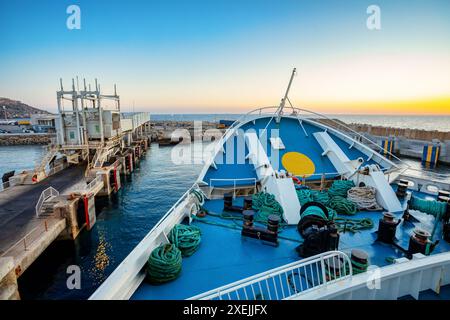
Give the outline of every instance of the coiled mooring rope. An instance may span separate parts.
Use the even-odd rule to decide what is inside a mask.
[[[376,189],[367,185],[366,187],[354,187],[348,190],[347,195],[347,199],[355,203],[359,210],[364,210],[375,211],[382,210],[382,207],[377,204],[376,197]]]
[[[147,275],[150,282],[155,284],[159,284],[174,280],[178,277],[181,272],[182,264],[182,256],[181,252],[175,245],[171,244],[164,244],[154,249],[151,254],[147,262]]]
[[[252,208],[258,211],[257,215],[257,219],[261,221],[267,222],[269,215],[275,215],[279,216],[281,221],[283,221],[283,210],[282,206],[278,203],[273,194],[261,192],[256,194],[252,198]]]
[[[200,244],[201,240],[201,233],[200,228],[196,227],[197,226],[190,225],[176,224],[171,231],[168,238],[171,244],[175,245],[181,252],[183,257],[187,257],[192,255],[198,248]]]
[[[347,197],[347,193],[351,188],[355,187],[354,182],[350,180],[337,180],[335,181],[334,181],[331,187],[328,191],[329,197],[332,198],[336,196],[345,197],[343,198]]]
[[[338,214],[349,215],[355,215],[357,212],[357,207],[355,203],[343,197],[339,196],[335,196],[327,203],[330,208],[335,210]]]
[[[409,208],[413,210],[417,210],[425,213],[433,215],[435,218],[440,219],[446,212],[447,207],[447,203],[445,202],[440,202],[433,200],[426,200],[418,198],[419,197],[412,196],[409,202]]]
[[[319,217],[326,221],[330,221],[335,219],[336,213],[334,210],[326,208],[328,209],[328,217],[325,213],[320,207],[316,206],[312,205],[314,206],[310,206],[302,213],[301,217],[303,218],[307,216],[314,216]]]
[[[356,233],[360,231],[360,230],[371,229],[373,228],[374,224],[372,219],[368,218],[357,219],[353,219],[337,217],[334,222],[337,227],[339,232],[347,232]]]
[[[299,189],[301,190],[296,190],[299,201],[301,206],[305,205],[306,203],[314,201],[322,204],[326,207],[327,207],[329,214],[330,217],[335,217],[337,213],[334,209],[328,207],[328,203],[330,200],[329,196],[327,192],[328,191],[321,191],[306,189]]]
[[[422,199],[412,196],[409,202],[409,209],[416,210],[435,216],[435,222],[431,234],[431,238],[433,238],[437,228],[439,222],[443,217],[446,213],[448,204],[445,202],[441,202],[433,200],[426,200]]]
[[[369,264],[368,262],[364,263],[358,262],[353,259],[351,261],[352,266],[352,270],[353,274],[358,274],[366,272],[368,268]]]

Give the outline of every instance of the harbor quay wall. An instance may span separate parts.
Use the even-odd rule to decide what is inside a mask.
[[[398,155],[413,158],[422,159],[424,147],[432,145],[439,145],[440,149],[438,161],[446,164],[450,164],[450,132],[444,132],[435,130],[431,131],[415,129],[393,128],[389,127],[373,126],[368,125],[350,124],[350,128],[376,143],[376,144],[380,146],[383,140],[389,139],[394,141],[394,145],[393,152]]]
[[[21,145],[45,145],[51,143],[52,139],[56,137],[55,134],[0,134],[0,146]]]
[[[377,126],[373,126],[366,124],[350,124],[349,127],[358,132],[363,133],[367,133],[374,136],[391,137],[401,137],[406,139],[415,140],[428,141],[430,142],[436,139],[442,142],[446,141],[450,141],[450,132],[445,132],[434,130],[433,131],[416,129],[402,128],[387,127]]]
[[[160,139],[171,139],[176,140],[179,138],[195,140],[193,139],[200,139],[210,141],[212,137],[220,134],[221,135],[225,132],[226,128],[221,126],[215,122],[199,121],[198,125],[192,121],[166,121],[160,120],[160,121],[151,121],[151,134],[150,136],[152,141],[157,141]]]

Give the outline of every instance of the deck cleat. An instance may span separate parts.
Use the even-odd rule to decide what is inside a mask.
[[[439,240],[433,243],[430,239],[432,235],[428,231],[418,228],[416,228],[410,238],[409,244],[408,251],[411,255],[417,253],[421,253],[425,255],[431,254],[434,249],[439,242]]]
[[[242,229],[241,234],[242,237],[246,237],[261,240],[263,243],[271,245],[278,246],[278,227],[280,219],[277,215],[270,215],[268,218],[268,225],[266,229],[254,225],[254,220],[255,210],[244,210],[243,213],[244,220]]]
[[[396,230],[397,226],[401,223],[401,219],[397,220],[395,219],[395,215],[389,212],[384,212],[383,214],[383,218],[379,220],[379,225],[377,233],[378,233],[377,241],[380,241],[384,243],[390,244],[394,244],[395,240]]]
[[[405,198],[406,194],[407,194],[408,182],[406,182],[400,181],[397,186],[397,189],[396,194],[399,199],[401,199]]]

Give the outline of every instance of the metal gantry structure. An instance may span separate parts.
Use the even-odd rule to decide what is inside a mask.
[[[116,85],[114,85],[114,93],[110,95],[102,94],[100,85],[96,78],[94,90],[91,89],[91,85],[86,86],[86,80],[83,78],[83,90],[79,89],[78,80],[76,87],[74,78],[72,81],[72,90],[64,90],[62,79],[60,79],[60,89],[57,93],[57,99],[59,118],[58,122],[57,139],[59,145],[64,146],[72,146],[74,150],[78,145],[82,150],[92,144],[96,147],[103,147],[106,140],[116,137],[120,135],[120,98],[118,94]],[[113,101],[113,108],[103,106],[105,101]],[[64,101],[70,101],[71,109],[65,109],[64,105]],[[105,135],[106,122],[114,128],[107,130]],[[105,119],[105,116],[110,116],[110,119]]]

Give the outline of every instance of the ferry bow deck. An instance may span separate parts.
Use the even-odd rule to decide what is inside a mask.
[[[246,238],[241,236],[242,221],[232,221],[213,216],[207,216],[203,218],[197,218],[192,223],[201,229],[202,235],[201,243],[197,251],[190,257],[183,258],[181,275],[172,282],[159,285],[152,285],[145,280],[134,293],[131,299],[138,300],[163,300],[186,299],[219,287],[248,277],[301,259],[295,250],[302,240],[295,225],[284,227],[280,233],[279,247],[263,244],[261,240]],[[403,256],[402,252],[390,245],[375,241],[378,222],[382,215],[382,211],[360,211],[349,219],[371,218],[374,223],[373,229],[363,230],[357,233],[346,232],[341,234],[339,250],[349,254],[352,249],[361,249],[368,253],[370,264],[381,267],[391,264],[385,258],[399,258]],[[411,231],[418,225],[403,221],[397,228],[396,237],[400,246],[407,249]],[[223,199],[206,200],[204,207],[214,213],[223,213]],[[450,251],[450,245],[437,234],[433,240],[442,239],[432,254]],[[430,199],[437,198],[418,192],[413,192],[414,196]],[[242,205],[243,199],[241,196],[233,202],[237,205]],[[403,214],[399,213],[395,217],[399,220]],[[433,295],[429,292],[427,297]],[[407,203],[403,202],[404,207]]]
[[[296,262],[307,262],[310,268],[321,258],[322,272],[312,270],[310,276],[304,276],[298,267],[296,280],[285,273],[278,286],[283,290],[293,285],[316,278],[318,284],[333,284],[337,274],[327,274],[324,265],[329,261],[343,258],[343,270],[339,269],[338,280],[354,275],[345,267],[352,265],[349,255],[352,249],[364,250],[361,266],[366,267],[366,261],[386,272],[398,272],[397,266],[389,267],[393,259],[404,257],[407,250],[409,258],[415,252],[430,253],[431,246],[426,232],[415,230],[422,224],[402,221],[396,228],[396,245],[377,242],[378,225],[383,212],[390,212],[398,221],[406,210],[408,197],[403,198],[406,188],[418,198],[437,198],[424,194],[430,191],[403,181],[399,194],[395,194],[395,184],[400,166],[385,156],[401,160],[371,141],[341,124],[315,113],[293,107],[283,111],[295,72],[294,68],[286,93],[279,106],[257,109],[247,114],[233,124],[218,142],[194,185],[170,210],[91,297],[91,299],[117,298],[146,299],[173,299],[204,298],[222,298],[221,294],[207,292],[221,287],[237,285],[241,291],[243,282],[233,283],[250,277],[264,281],[270,270],[279,267],[277,273],[302,264],[305,272],[306,264]],[[354,233],[341,231],[338,238],[336,228],[315,221],[332,221],[322,204],[304,202],[304,210],[295,187],[297,183],[315,190],[326,190],[333,186],[336,180],[350,180],[359,193],[363,188],[363,200],[372,204],[363,208],[383,207],[381,211],[361,211],[347,218],[352,219],[371,218],[373,227]],[[233,206],[243,205],[243,195],[258,194],[255,202],[269,200],[269,212],[278,214],[289,226],[278,228],[278,246],[268,245],[259,240],[241,235],[243,214],[237,213],[241,220],[224,219],[221,215],[224,208],[224,193],[229,206],[229,193],[234,195]],[[172,263],[175,271],[170,274],[172,281],[154,286],[144,279],[147,260],[152,257],[157,282],[163,267],[158,256],[165,247],[176,224],[189,222],[201,230],[201,243],[192,256],[183,258],[179,275],[179,259]],[[248,219],[245,234],[256,238],[264,234],[273,242],[276,235],[272,224],[269,231],[252,228],[252,212],[246,212]],[[392,217],[383,217],[383,239],[391,244],[393,227]],[[409,250],[408,245],[413,230],[422,235],[419,250]],[[309,258],[300,258],[296,249],[303,242],[308,242]],[[450,251],[450,244],[441,240],[431,254]],[[259,296],[254,293],[249,299],[268,298],[260,287]],[[403,263],[411,268],[431,260],[424,259],[419,262]],[[197,216],[202,207],[211,213],[202,218]],[[348,188],[343,197],[332,197],[341,204],[346,200]],[[304,218],[302,229],[305,239],[298,232],[297,225]],[[293,293],[280,298],[293,298],[299,292],[295,289]],[[431,240],[435,241],[444,235],[438,231]],[[179,249],[168,246],[168,250],[180,253]],[[434,261],[447,258],[436,254]],[[442,222],[438,220],[437,230],[442,230]],[[446,267],[450,273],[450,261],[445,260]],[[427,276],[436,270],[427,268]],[[273,289],[277,290],[277,285],[273,277]],[[450,284],[450,278],[444,281],[443,285]],[[203,204],[201,193],[207,198]],[[390,295],[395,299],[403,296]],[[307,118],[312,114],[316,119]]]

